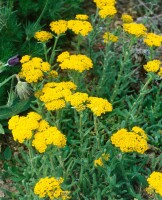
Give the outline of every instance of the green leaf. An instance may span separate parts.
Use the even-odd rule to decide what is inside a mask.
[[[17,101],[14,103],[15,104],[9,107],[1,108],[0,116],[0,120],[5,119],[7,119],[22,112],[26,110],[30,107],[31,99],[30,97],[30,99],[21,101]]]
[[[6,160],[10,160],[12,156],[12,152],[10,147],[9,146],[7,147],[6,148],[4,152],[4,157]]]
[[[0,134],[4,134],[4,130],[2,124],[0,124]]]

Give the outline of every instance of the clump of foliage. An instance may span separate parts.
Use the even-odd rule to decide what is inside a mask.
[[[118,10],[115,0],[93,0],[93,4],[96,8],[94,13],[90,16],[83,14],[78,14],[74,17],[56,19],[50,21],[50,14],[41,18],[42,23],[46,18],[49,23],[45,27],[35,31],[29,38],[34,44],[39,46],[39,52],[26,51],[19,61],[20,70],[1,83],[6,83],[9,79],[13,79],[18,97],[25,100],[19,102],[27,101],[30,105],[30,110],[18,115],[14,113],[8,121],[8,130],[13,135],[14,144],[17,148],[13,158],[11,158],[12,153],[10,149],[6,150],[3,177],[12,179],[16,191],[6,193],[10,199],[99,199],[155,199],[160,200],[162,195],[162,175],[161,148],[162,142],[161,135],[162,125],[161,80],[162,72],[161,61],[158,54],[158,50],[162,44],[162,36],[154,31],[144,23],[137,23],[132,16],[125,13],[120,16],[120,22],[117,26],[115,16]],[[75,38],[65,47],[60,41],[69,33]],[[23,16],[30,16],[30,11],[24,9]],[[140,54],[136,54],[141,46],[143,48]],[[32,9],[37,9],[34,3]]]

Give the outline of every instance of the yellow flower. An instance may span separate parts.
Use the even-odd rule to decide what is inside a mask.
[[[76,34],[81,34],[83,36],[87,36],[89,33],[90,32],[92,31],[92,25],[89,23],[91,22],[79,20],[69,20],[68,23],[68,28],[74,32]]]
[[[50,64],[47,62],[43,62],[43,60],[41,58],[35,57],[30,60],[27,61],[28,58],[30,58],[26,56],[26,58],[22,58],[23,60],[22,68],[19,74],[20,77],[25,79],[28,83],[38,82],[38,81],[43,79],[44,76],[44,72],[46,72],[50,71]],[[26,62],[23,61],[26,60]]]
[[[62,62],[58,65],[62,68],[60,69],[68,69],[77,71],[82,72],[85,70],[88,70],[92,68],[93,66],[92,60],[85,55],[80,54],[76,55],[69,55],[68,52],[64,52],[58,56],[57,61],[60,62]]]
[[[53,35],[49,32],[45,31],[39,31],[35,33],[34,38],[41,42],[46,42],[51,39],[52,39]]]
[[[72,90],[74,90],[76,89],[76,85],[72,82],[62,82],[58,83],[56,82],[53,82],[45,84],[41,91],[39,91],[39,95],[38,98],[45,103],[45,108],[46,106],[47,110],[57,110],[62,108],[65,107],[66,103],[65,101],[66,97],[70,96],[72,93],[71,89]]]
[[[26,140],[27,140],[31,139],[33,135],[33,131],[37,129],[39,126],[39,121],[41,120],[41,116],[38,114],[34,112],[30,112],[26,117],[24,116],[17,116],[19,115],[14,116],[10,119],[8,123],[9,127],[9,128],[12,132],[12,133],[14,140],[20,142],[18,143],[22,143]]]
[[[115,133],[111,136],[111,140],[112,144],[119,148],[123,152],[137,152],[143,154],[148,148],[147,140],[142,136],[137,133],[133,132],[128,132],[127,129],[121,129]]]
[[[123,27],[124,31],[128,33],[136,36],[137,37],[143,36],[146,35],[147,28],[142,24],[132,23],[125,23],[127,24],[123,24]]]
[[[115,7],[116,6],[110,5],[106,5],[108,6],[103,6],[101,10],[99,10],[99,14],[101,18],[112,17],[117,13],[117,11]]]
[[[77,14],[75,18],[75,19],[80,20],[88,20],[89,16],[88,18],[88,15],[84,14]]]
[[[59,147],[57,148],[62,148],[66,146],[66,136],[59,131],[56,127],[52,127],[51,125],[51,127],[46,125],[46,127],[44,127],[44,131],[42,128],[42,130],[35,133],[34,138],[32,142],[32,146],[34,146],[39,152],[40,153],[44,153],[46,150],[48,146],[49,145],[53,145]],[[37,129],[40,130],[40,129],[41,128]]]
[[[147,64],[143,66],[146,71],[149,72],[157,72],[159,70],[161,62],[159,61],[161,60],[153,60],[148,62],[147,63]]]
[[[63,183],[64,179],[62,178],[57,179],[53,177],[49,178],[50,177],[44,177],[46,178],[41,178],[35,185],[34,189],[34,193],[40,197],[38,198],[42,198],[49,197],[51,200],[61,198],[63,200],[69,199],[69,197],[70,199],[69,194],[71,192],[62,190],[61,185]]]
[[[116,2],[116,0],[92,0],[95,1],[93,2],[97,4],[95,5],[100,9],[101,9],[105,6],[114,6]]]
[[[154,171],[149,177],[147,180],[148,184],[149,182],[149,187],[150,187],[155,190],[155,192],[159,194],[161,197],[162,195],[162,186],[161,188],[162,184],[162,173],[160,172],[156,172]]]
[[[162,36],[152,33],[148,33],[148,35],[147,33],[144,39],[144,41],[147,45],[153,47],[151,46],[156,46],[157,47],[161,46],[162,42]]]
[[[22,57],[20,61],[22,64],[29,61],[31,57],[32,56],[26,55]]]
[[[122,14],[122,21],[125,23],[129,23],[133,22],[133,20],[132,16],[131,16],[127,14]]]
[[[118,41],[118,37],[114,35],[109,32],[105,32],[107,33],[104,33],[103,38],[105,43],[112,42],[117,42]]]
[[[87,107],[90,108],[93,113],[97,116],[101,116],[101,114],[105,114],[107,112],[111,112],[112,110],[112,104],[108,102],[108,100],[96,97],[89,97]]]
[[[94,161],[94,165],[96,168],[99,164],[99,166],[103,166],[103,163],[102,158],[99,158]]]
[[[79,92],[75,93],[71,95],[66,98],[66,101],[69,101],[72,106],[79,112],[82,111],[86,108],[86,105],[85,104],[88,99],[88,94],[86,93],[82,93]]]
[[[100,166],[102,167],[104,165],[103,161],[106,160],[104,161],[108,161],[109,157],[110,159],[110,154],[106,154],[104,153],[100,156],[102,157],[100,157],[94,161],[94,165],[95,167]]]
[[[59,21],[54,21],[50,23],[50,28],[54,33],[58,35],[62,34],[66,32],[68,27],[67,26],[67,21],[63,20],[57,20]]]

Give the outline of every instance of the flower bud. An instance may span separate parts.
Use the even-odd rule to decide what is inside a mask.
[[[28,83],[27,82],[23,82],[19,80],[16,86],[15,85],[15,89],[20,99],[28,99],[29,97],[32,93],[32,89]]]
[[[8,58],[7,64],[10,66],[14,66],[20,63],[21,56],[17,55],[15,56],[14,56],[9,59]]]

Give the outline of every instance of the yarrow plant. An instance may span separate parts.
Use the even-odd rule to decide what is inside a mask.
[[[15,187],[15,192],[10,195],[9,199],[49,199],[53,200],[80,199],[154,199],[160,200],[162,195],[161,188],[161,136],[161,87],[161,78],[162,74],[161,59],[157,53],[162,43],[161,36],[154,33],[148,24],[136,23],[133,19],[136,14],[130,15],[117,11],[118,2],[114,0],[92,0],[96,8],[92,10],[92,15],[77,13],[73,18],[69,16],[51,20],[44,30],[40,30],[40,27],[34,26],[33,43],[40,47],[39,51],[28,51],[21,57],[16,56],[5,64],[0,69],[5,70],[7,66],[11,69],[18,64],[20,71],[0,83],[0,87],[8,82],[12,82],[8,102],[0,114],[0,119],[6,116],[6,110],[9,114],[8,129],[14,140],[13,144],[15,152],[9,163],[4,164],[4,172],[13,180]],[[21,114],[16,111],[23,106],[29,109],[22,109]],[[8,161],[8,149],[4,153]],[[14,102],[19,102],[19,106],[15,107]],[[13,101],[15,89],[17,96]],[[11,109],[7,108],[11,104]]]

